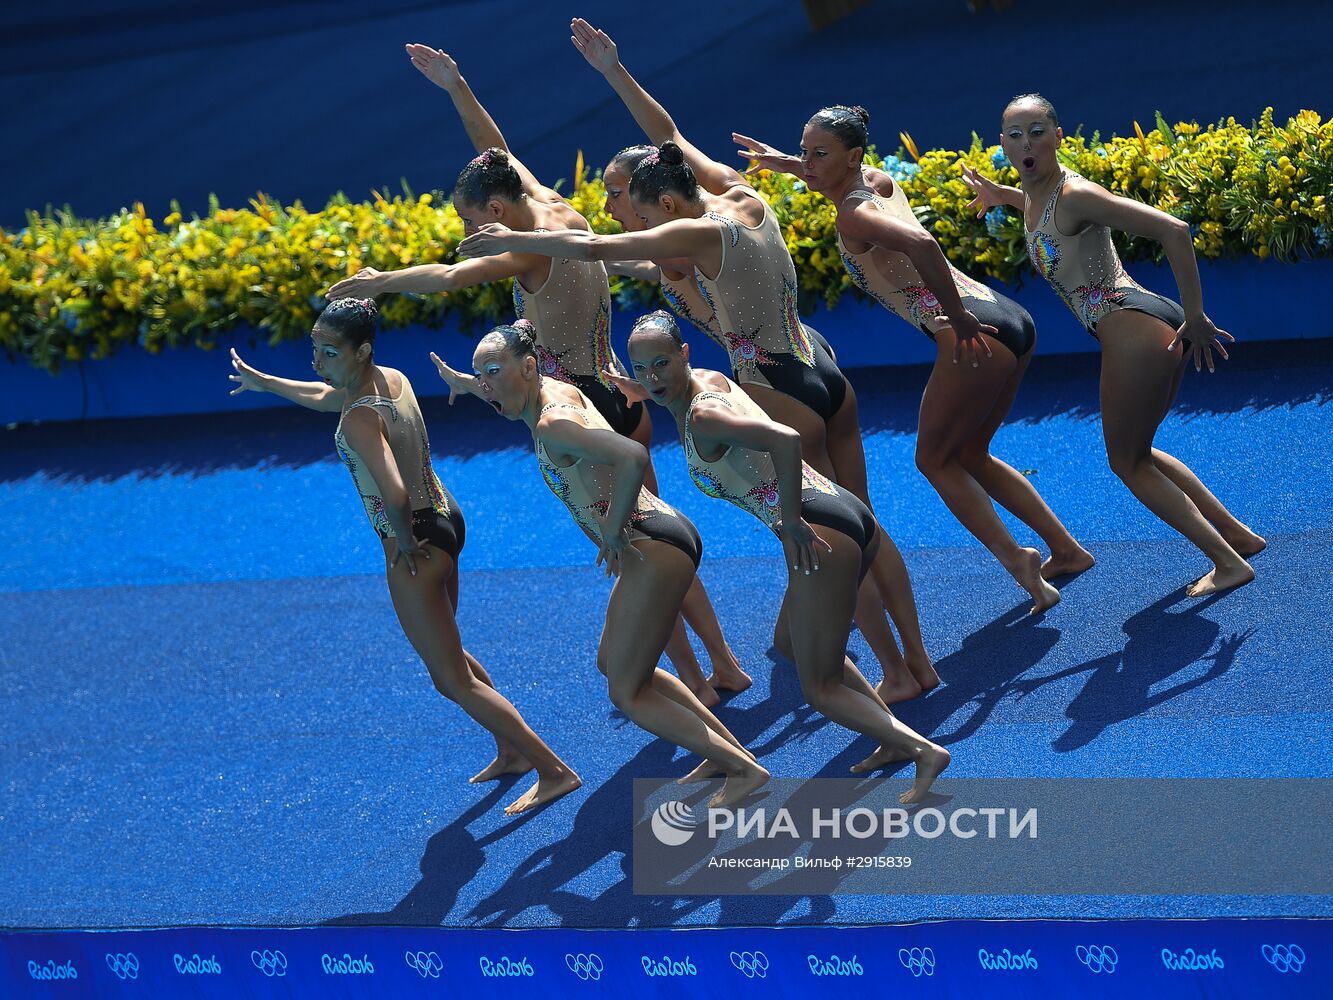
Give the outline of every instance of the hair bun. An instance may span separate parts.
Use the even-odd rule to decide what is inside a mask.
[[[535,326],[531,321],[525,318],[519,318],[511,325],[518,329],[531,332],[531,331],[535,331]]]
[[[870,119],[870,115],[867,109],[859,105],[852,106],[848,109],[860,119],[864,126],[868,127]]]
[[[658,147],[661,162],[671,166],[683,164],[685,162],[683,152],[679,146],[671,140],[667,140]]]

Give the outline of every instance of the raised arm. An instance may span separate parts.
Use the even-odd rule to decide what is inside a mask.
[[[685,258],[714,273],[721,265],[721,246],[715,224],[706,219],[678,219],[647,230],[609,235],[577,230],[517,232],[497,224],[483,226],[459,245],[459,252],[476,258],[508,253],[535,254],[550,257],[579,260],[628,261]]]
[[[410,498],[385,434],[382,418],[371,407],[353,407],[343,418],[342,429],[348,446],[361,460],[373,479],[384,503],[384,511],[395,536],[397,550],[391,562],[391,568],[403,557],[411,574],[416,575],[416,556],[430,557],[415,538],[412,529],[412,510]]]
[[[230,352],[230,358],[235,374],[229,376],[229,380],[240,384],[228,394],[234,396],[246,391],[273,393],[312,410],[331,412],[340,412],[345,398],[345,392],[321,382],[303,382],[279,378],[262,372],[245,363],[233,347]]]
[[[635,510],[649,459],[647,451],[640,443],[609,430],[589,427],[569,417],[550,415],[539,421],[535,431],[551,457],[564,456],[612,468],[611,496],[606,513],[602,518],[602,538],[597,563],[606,560],[608,573],[619,571],[620,563],[630,546],[625,532],[631,513]]]
[[[1102,225],[1122,232],[1155,240],[1161,244],[1177,284],[1186,318],[1168,349],[1173,351],[1182,340],[1188,340],[1196,370],[1200,370],[1205,359],[1210,372],[1215,370],[1212,350],[1216,349],[1225,360],[1228,356],[1220,340],[1234,341],[1234,337],[1217,327],[1204,312],[1201,285],[1191,232],[1186,222],[1135,200],[1114,195],[1091,181],[1076,180],[1072,183],[1067,181],[1060,202],[1065,226],[1072,232],[1086,223]]]
[[[819,568],[818,550],[831,551],[831,545],[819,538],[802,516],[802,453],[799,433],[787,426],[770,420],[745,417],[723,405],[705,404],[696,407],[690,417],[690,429],[696,440],[731,447],[767,452],[772,459],[777,480],[781,518],[778,528],[786,555],[794,570],[808,573]]]
[[[977,343],[991,357],[991,347],[979,336],[982,332],[993,335],[998,332],[995,327],[982,324],[963,304],[946,258],[937,241],[924,229],[899,220],[863,201],[849,210],[839,212],[837,223],[838,231],[850,239],[903,253],[912,261],[927,287],[940,302],[956,338],[953,360],[957,364],[966,344],[972,367],[978,366]]]
[[[499,147],[507,153],[522,182],[525,194],[545,201],[562,200],[556,191],[541,184],[512,151],[495,121],[481,104],[459,71],[456,61],[444,51],[419,43],[406,44],[406,50],[413,64],[425,77],[448,93],[470,141],[478,154],[493,147]]]
[[[571,22],[571,41],[589,63],[601,73],[619,97],[653,145],[659,146],[669,139],[680,147],[698,182],[709,192],[716,195],[745,181],[734,168],[709,158],[682,136],[670,115],[629,73],[619,60],[617,47],[607,34],[579,17]]]

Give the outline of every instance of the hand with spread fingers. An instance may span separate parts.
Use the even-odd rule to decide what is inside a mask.
[[[1229,342],[1234,342],[1235,338],[1227,332],[1219,329],[1205,314],[1201,316],[1187,319],[1179,328],[1167,349],[1173,352],[1181,342],[1188,342],[1196,371],[1200,371],[1205,360],[1210,373],[1215,372],[1215,364],[1212,352],[1216,350],[1224,360],[1229,360],[1229,356],[1222,342],[1222,338]]]
[[[417,574],[416,558],[420,557],[429,560],[430,556],[429,551],[413,536],[409,536],[406,542],[400,538],[395,539],[397,548],[390,564],[390,569],[395,568],[401,558],[412,576]]]
[[[961,163],[962,179],[974,193],[975,197],[967,204],[968,208],[975,208],[978,219],[984,217],[987,211],[994,207],[1007,205],[1008,203],[1000,186],[977,171],[975,167]]]
[[[789,171],[795,158],[767,144],[733,131],[732,141],[742,148],[737,151],[737,155],[744,159],[757,161],[744,172],[748,175],[753,175],[764,169],[780,172]]]

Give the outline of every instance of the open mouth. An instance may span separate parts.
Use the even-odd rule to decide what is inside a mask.
[[[494,407],[497,413],[501,413],[503,412],[501,403],[497,400],[491,400],[488,401],[492,407]]]
[[[1026,169],[1031,170],[1035,165],[1035,157],[1029,156],[1022,159],[1022,166]]]

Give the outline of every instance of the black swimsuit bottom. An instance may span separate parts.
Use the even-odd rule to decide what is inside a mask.
[[[1021,358],[1033,349],[1035,342],[1035,324],[1027,310],[1012,300],[997,294],[994,302],[963,294],[959,294],[963,304],[983,324],[995,327],[998,332],[992,336],[1017,358]],[[934,341],[934,333],[924,325],[920,329]]]
[[[847,384],[843,374],[834,361],[825,339],[807,328],[807,333],[814,334],[810,338],[814,367],[805,364],[794,354],[780,354],[768,363],[760,365],[761,371],[773,389],[786,394],[807,406],[826,422],[840,409],[846,397]]]
[[[1114,311],[1137,311],[1153,316],[1171,327],[1173,331],[1185,323],[1185,315],[1181,306],[1176,302],[1158,294],[1138,288],[1121,289],[1120,309]],[[1087,327],[1088,331],[1094,338],[1098,337],[1095,327]],[[1183,345],[1188,348],[1188,341],[1184,341]]]
[[[802,517],[811,524],[827,527],[851,538],[862,550],[862,577],[873,560],[879,545],[879,525],[870,509],[858,498],[842,487],[835,486],[837,492],[834,496],[812,489],[805,489],[802,493]]]
[[[662,511],[652,510],[643,515],[636,517],[633,523],[635,529],[652,539],[664,542],[678,548],[688,556],[697,570],[701,562],[703,549],[701,537],[696,528],[690,520],[678,512],[673,515]]]
[[[447,516],[432,508],[425,508],[413,511],[412,531],[418,541],[430,544],[446,553],[456,561],[463,548],[465,540],[465,523],[461,509],[453,498],[445,491],[450,512]]]

